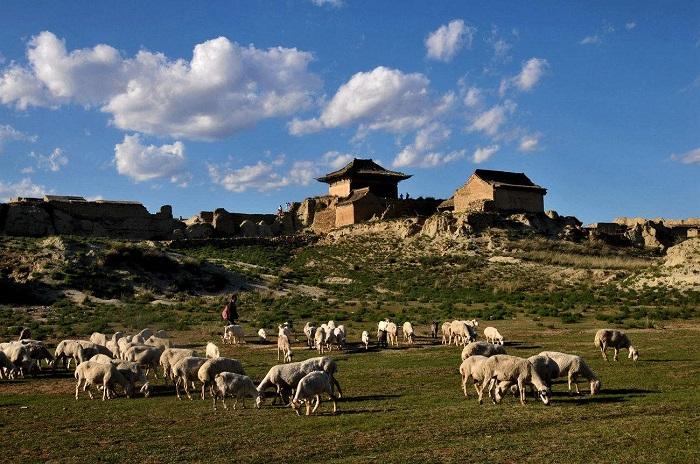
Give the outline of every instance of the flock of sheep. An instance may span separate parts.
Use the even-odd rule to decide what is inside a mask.
[[[101,391],[103,401],[116,397],[116,387],[120,386],[127,397],[133,397],[137,390],[148,398],[150,391],[149,373],[157,380],[159,369],[166,385],[173,382],[178,399],[182,399],[181,389],[191,401],[190,389],[201,388],[200,397],[204,400],[208,389],[215,410],[220,398],[227,410],[226,397],[233,397],[235,410],[240,399],[244,408],[246,398],[253,398],[258,409],[262,406],[267,390],[274,389],[274,397],[289,405],[299,414],[304,404],[308,415],[317,410],[324,394],[330,396],[335,414],[342,391],[336,377],[337,363],[328,356],[320,356],[300,362],[292,362],[292,342],[294,338],[290,324],[278,325],[277,344],[277,365],[273,366],[257,386],[246,374],[241,360],[220,356],[219,348],[211,342],[206,345],[203,356],[195,349],[175,348],[165,332],[145,329],[134,335],[118,332],[109,337],[100,333],[93,333],[89,340],[63,340],[57,345],[53,355],[41,341],[31,339],[29,334],[23,333],[18,341],[0,343],[0,378],[23,376],[44,367],[69,369],[75,363],[75,397],[77,401],[81,387],[93,399],[92,386]],[[524,405],[527,387],[545,404],[550,402],[552,381],[560,377],[567,377],[570,393],[573,386],[578,394],[578,377],[589,380],[591,395],[600,391],[600,380],[580,356],[550,351],[544,351],[527,359],[506,355],[503,336],[492,326],[483,330],[486,341],[476,341],[478,322],[474,320],[431,323],[431,336],[436,339],[441,328],[443,345],[463,345],[460,369],[463,394],[468,397],[467,384],[472,381],[481,404],[486,391],[494,403],[499,403],[507,390],[518,396]],[[317,350],[320,355],[327,351],[346,349],[346,328],[330,321],[317,327],[308,322],[304,328],[307,348]],[[607,361],[606,349],[613,347],[617,361],[619,349],[628,349],[630,358],[636,361],[639,354],[625,334],[619,330],[601,329],[596,334],[594,342]],[[398,345],[398,326],[387,318],[377,324],[377,346]],[[234,344],[245,343],[245,334],[241,325],[229,325],[224,328],[222,342]],[[403,340],[410,345],[415,342],[415,332],[412,324],[408,321],[402,325]],[[369,331],[362,331],[361,344],[367,351],[370,343]],[[267,333],[261,328],[257,335],[267,341]]]

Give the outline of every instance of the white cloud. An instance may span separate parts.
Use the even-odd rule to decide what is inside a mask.
[[[310,2],[319,7],[322,7],[327,5],[334,8],[340,8],[344,6],[344,1],[342,0],[310,0],[312,1]]]
[[[339,169],[343,167],[353,160],[355,157],[354,155],[345,153],[341,153],[337,151],[330,151],[322,155],[322,159],[325,164],[331,168],[335,170]]]
[[[602,43],[602,37],[598,34],[594,34],[585,37],[578,43],[581,45],[598,45]]]
[[[503,104],[498,104],[479,114],[473,119],[471,125],[467,128],[471,132],[483,132],[492,137],[497,135],[501,127],[506,121],[509,115],[513,114],[516,108],[516,104],[510,100],[506,100]]]
[[[120,128],[152,134],[199,139],[219,139],[246,128],[263,119],[290,115],[311,104],[313,96],[320,86],[319,78],[307,70],[313,55],[296,49],[279,47],[262,50],[253,46],[243,47],[222,37],[196,44],[190,62],[183,59],[171,60],[163,54],[142,50],[132,58],[125,58],[113,47],[102,44],[86,49],[67,51],[64,42],[50,32],[43,32],[29,40],[26,66],[12,64],[0,73],[0,102],[22,109],[32,106],[55,106],[72,103],[88,106],[98,105],[113,117],[113,124]]]
[[[294,120],[289,125],[289,131],[294,135],[300,135],[325,129],[346,126],[353,124],[360,124],[359,131],[385,130],[397,133],[418,129],[452,106],[454,97],[451,92],[434,102],[429,92],[429,80],[423,74],[417,73],[406,74],[401,71],[380,66],[369,72],[359,72],[352,76],[349,81],[343,84],[322,110],[320,117],[307,120]]]
[[[9,125],[0,125],[0,154],[2,153],[5,142],[10,141],[25,141],[34,142],[38,139],[36,135],[29,135],[17,130]]]
[[[599,31],[598,31],[583,38],[579,43],[581,45],[600,45],[603,41],[605,37],[616,32],[616,28],[611,24],[605,21]],[[629,31],[635,27],[637,23],[631,22],[627,22],[625,25],[625,29]]]
[[[465,106],[472,108],[476,107],[480,105],[482,100],[482,91],[476,87],[470,87],[466,92],[466,94],[464,98],[464,102]]]
[[[37,160],[37,166],[38,168],[53,172],[57,172],[64,166],[68,165],[68,157],[66,156],[61,148],[56,148],[48,155],[43,155],[33,152],[31,152],[29,156]]]
[[[12,183],[5,183],[0,180],[0,201],[7,202],[11,198],[20,196],[23,197],[41,197],[46,193],[50,193],[45,186],[34,184],[30,178],[24,178],[18,182]]]
[[[636,26],[636,22],[632,21],[627,21],[625,25],[625,29],[629,31],[630,30],[634,29]]]
[[[451,162],[464,157],[466,151],[462,150],[458,150],[447,153],[432,151],[438,146],[445,141],[449,139],[451,131],[440,123],[432,123],[417,132],[413,143],[404,147],[395,157],[392,164],[395,167],[417,166],[426,168],[433,167]]]
[[[34,168],[32,166],[28,166],[28,167],[23,168],[19,171],[23,174],[31,174],[35,172]]]
[[[499,151],[499,145],[492,145],[490,146],[477,148],[474,152],[472,158],[473,162],[477,164],[481,163],[491,158],[495,154]]]
[[[458,52],[464,47],[471,48],[474,35],[477,32],[475,27],[465,25],[464,21],[460,19],[452,21],[448,24],[440,27],[429,35],[425,40],[425,44],[427,51],[427,57],[436,60],[447,62],[451,61]]]
[[[684,164],[695,164],[700,165],[700,147],[678,155],[674,154],[671,155],[671,159],[678,161]]]
[[[512,79],[514,84],[520,91],[528,91],[534,87],[548,69],[549,67],[547,60],[538,58],[532,58],[524,63],[520,73]]]
[[[239,193],[251,190],[263,192],[277,189],[291,185],[308,185],[318,174],[318,169],[312,161],[295,161],[287,171],[287,175],[282,175],[278,171],[281,167],[280,162],[269,162],[259,161],[255,164],[233,169],[227,166],[212,164],[207,165],[209,174],[212,181],[229,191]],[[283,163],[283,158],[277,158]]]
[[[538,133],[533,135],[527,135],[523,136],[520,140],[518,150],[522,152],[531,152],[537,150],[539,146],[539,137]]]
[[[182,186],[186,185],[190,176],[185,172],[184,167],[186,160],[184,143],[178,141],[172,144],[159,146],[142,144],[140,134],[133,135],[125,135],[123,142],[115,145],[115,162],[118,173],[139,182],[163,178],[167,178],[172,182]]]

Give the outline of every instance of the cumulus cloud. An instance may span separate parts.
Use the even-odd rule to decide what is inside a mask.
[[[474,35],[477,32],[475,27],[465,25],[464,21],[460,19],[451,21],[449,24],[441,26],[430,34],[425,40],[425,44],[427,52],[427,57],[435,60],[447,62],[451,61],[458,52],[464,47],[471,48]]]
[[[417,166],[427,168],[449,163],[461,158],[465,155],[465,150],[458,150],[447,153],[435,151],[433,150],[445,141],[449,139],[451,133],[450,129],[439,123],[432,123],[417,132],[413,143],[404,147],[395,157],[392,164],[395,167]]]
[[[549,68],[548,60],[534,57],[523,63],[521,70],[519,73],[511,78],[502,80],[499,89],[499,94],[503,96],[509,87],[514,87],[521,91],[530,91],[540,80]]]
[[[31,152],[29,156],[37,160],[37,166],[41,169],[53,172],[58,172],[63,167],[67,165],[69,160],[61,148],[55,148],[49,155],[43,155],[33,152]]]
[[[38,139],[36,135],[29,135],[22,132],[16,129],[9,125],[0,125],[0,154],[2,153],[4,146],[5,142],[10,141],[25,141],[34,142]]]
[[[581,45],[598,45],[602,43],[602,37],[598,34],[594,34],[585,37],[578,43]]]
[[[241,193],[250,190],[255,190],[261,192],[273,190],[292,185],[308,185],[318,174],[318,169],[312,161],[295,161],[283,174],[278,171],[284,163],[283,157],[276,161],[269,162],[259,161],[255,164],[234,169],[224,165],[207,164],[210,179],[216,184],[231,192]]]
[[[50,192],[43,185],[34,184],[30,178],[24,178],[19,181],[14,183],[9,182],[7,183],[0,181],[0,201],[7,202],[11,198],[20,196],[23,197],[41,197],[45,194]]]
[[[497,153],[499,149],[499,145],[493,145],[485,147],[480,147],[475,150],[472,157],[472,161],[477,164],[481,163],[490,159],[493,155]]]
[[[339,169],[343,167],[353,160],[355,156],[351,154],[343,153],[336,151],[330,151],[322,154],[322,160],[324,164],[335,170]]]
[[[539,137],[538,133],[533,135],[526,135],[521,138],[519,144],[518,150],[522,152],[531,152],[537,150],[539,143]]]
[[[289,124],[289,131],[295,136],[331,128],[360,124],[360,132],[383,130],[398,133],[418,129],[451,107],[455,96],[451,92],[436,100],[432,99],[429,88],[429,80],[423,74],[417,73],[406,74],[401,71],[380,66],[369,72],[359,72],[352,76],[349,81],[343,84],[322,110],[318,118],[303,120],[296,119]]]
[[[506,122],[507,118],[515,112],[516,104],[510,100],[506,100],[503,104],[498,104],[479,114],[474,117],[471,124],[468,128],[468,131],[473,132],[482,132],[492,137],[498,135],[501,126]]]
[[[114,125],[122,129],[152,134],[199,139],[216,139],[225,137],[250,126],[263,119],[290,115],[311,104],[312,98],[320,86],[320,79],[307,69],[313,55],[296,49],[278,47],[262,50],[253,46],[243,47],[223,36],[195,45],[192,60],[170,59],[163,54],[142,50],[132,58],[125,58],[112,46],[100,44],[92,48],[67,51],[65,43],[52,33],[44,31],[30,40],[27,53],[28,65],[14,63],[0,73],[0,102],[23,109],[33,106],[56,106],[72,103],[98,107],[112,116]]]
[[[139,134],[125,136],[123,142],[115,145],[115,155],[114,160],[118,173],[139,182],[165,178],[174,183],[185,186],[190,176],[184,170],[186,159],[184,143],[179,141],[161,146],[151,145],[144,145]]]
[[[693,164],[700,165],[700,147],[695,149],[694,149],[681,154],[672,154],[671,159],[678,161],[684,164]]]

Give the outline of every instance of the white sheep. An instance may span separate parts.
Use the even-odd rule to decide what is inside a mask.
[[[224,333],[222,337],[222,343],[238,344],[245,343],[245,334],[243,328],[239,325],[234,324],[228,325],[224,328]]]
[[[164,350],[153,346],[131,346],[124,355],[123,360],[128,361],[135,362],[145,369],[145,375],[147,376],[151,369],[156,379],[158,378],[157,371],[160,364],[160,359]]]
[[[608,362],[608,358],[606,352],[607,348],[614,348],[614,361],[618,361],[618,353],[620,349],[628,349],[628,357],[634,361],[638,361],[639,353],[633,345],[626,334],[620,330],[610,329],[601,329],[596,332],[594,340],[594,345],[599,348],[604,359]]]
[[[334,345],[338,344],[337,343],[335,332],[336,328],[327,327],[327,329],[325,332],[325,338],[324,342],[325,346],[328,351],[332,351]]]
[[[333,330],[335,342],[339,349],[344,349],[346,341],[346,330],[344,325],[339,325]]]
[[[463,360],[459,369],[461,376],[461,383],[463,391],[465,397],[468,397],[467,388],[466,386],[469,379],[472,379],[475,390],[478,396],[483,380],[483,362],[489,358],[479,355],[473,355]]]
[[[103,395],[102,400],[111,399],[110,393],[114,391],[114,386],[117,384],[121,385],[126,393],[127,397],[131,397],[134,394],[130,384],[112,363],[104,364],[97,362],[86,361],[79,364],[76,368],[74,376],[77,380],[75,392],[75,399],[78,400],[79,389],[82,382],[83,385],[83,392],[87,390],[91,400],[93,398],[92,391],[88,388],[92,385],[102,385],[103,389]]]
[[[107,339],[106,335],[99,332],[93,332],[90,337],[90,341],[93,343],[101,345],[106,346]]]
[[[330,320],[327,324],[327,327],[332,330],[336,328],[336,325],[334,321]]]
[[[54,356],[52,355],[41,341],[28,339],[23,339],[18,343],[20,343],[27,348],[30,358],[34,361],[35,365],[38,369],[41,369],[41,361],[46,360],[48,367],[53,365]]]
[[[173,380],[172,367],[176,362],[185,357],[194,357],[198,356],[194,349],[174,348],[168,348],[163,351],[159,360],[159,364],[163,369],[163,374],[165,385],[169,379]]]
[[[116,359],[121,359],[121,354],[119,346],[117,341],[116,341],[112,339],[111,340],[107,340],[105,345],[107,349],[109,349],[113,354]]]
[[[311,372],[318,371],[326,372],[331,377],[332,387],[338,388],[338,396],[342,397],[342,392],[339,382],[334,378],[337,371],[337,364],[331,357],[317,357],[308,359],[302,362],[295,362],[284,364],[280,364],[272,367],[257,387],[258,391],[263,392],[267,389],[275,387],[277,396],[286,402],[285,395],[288,396],[297,385],[303,376]],[[257,401],[261,403],[263,399],[262,395]]]
[[[368,350],[369,340],[369,332],[365,330],[366,331],[363,331],[361,336],[361,340],[364,345],[366,350]]]
[[[209,358],[195,357],[184,357],[177,361],[172,368],[173,377],[175,382],[176,392],[177,397],[181,400],[179,388],[181,383],[183,386],[188,398],[192,401],[192,398],[189,392],[189,383],[194,382],[198,380],[198,372],[200,368]]]
[[[139,364],[135,362],[114,359],[102,354],[98,354],[89,359],[90,362],[94,362],[102,364],[113,364],[117,369],[131,385],[131,390],[135,392],[136,382],[143,382],[143,386],[140,390],[147,398],[150,394],[149,383]]]
[[[315,333],[314,342],[319,354],[323,354],[324,350],[326,336],[323,325],[322,327],[317,328]]]
[[[222,372],[231,372],[243,375],[245,375],[245,372],[241,363],[239,360],[230,358],[219,357],[219,358],[210,359],[203,363],[199,369],[197,375],[198,380],[202,383],[201,392],[201,398],[205,400],[205,390],[207,386],[212,386],[216,375]],[[213,394],[213,390],[209,393]]]
[[[489,357],[493,356],[497,354],[507,354],[504,347],[501,345],[497,345],[481,341],[473,342],[466,345],[462,350],[461,359],[464,360],[471,356],[478,355]]]
[[[154,331],[148,328],[144,328],[146,329],[143,329],[134,336],[134,338],[137,338],[142,339],[142,342],[154,335]]]
[[[288,339],[292,340],[292,331],[288,323],[284,323],[283,325],[278,325],[278,336],[280,335],[284,335],[288,337]]]
[[[406,343],[406,340],[409,344],[413,344],[414,342],[415,336],[414,329],[410,321],[405,321],[402,328],[403,334],[403,338]]]
[[[262,329],[259,329],[257,333],[259,337],[262,341],[267,341],[267,335],[265,329],[261,328]]]
[[[397,335],[398,329],[395,323],[393,322],[388,322],[386,326],[386,330],[389,344],[394,346],[398,346],[399,345],[398,341],[398,337]]]
[[[171,347],[171,341],[166,338],[157,337],[156,335],[153,335],[145,341],[145,345],[153,346],[164,350]]]
[[[105,364],[108,363],[112,363],[113,360],[114,359],[102,354],[97,354],[92,357],[88,360],[91,361]]]
[[[300,415],[300,409],[302,402],[306,402],[306,416],[317,410],[321,402],[321,395],[324,393],[328,394],[333,404],[333,414],[337,413],[337,398],[334,394],[332,389],[330,376],[324,372],[315,371],[305,375],[299,382],[294,396],[291,402],[291,406],[295,411],[297,415]],[[312,411],[311,407],[311,403],[315,398],[315,405]]]
[[[504,339],[497,329],[493,327],[486,327],[484,330],[484,336],[488,342],[496,344],[504,345]]]
[[[227,396],[234,397],[234,403],[233,409],[235,410],[239,399],[242,399],[243,408],[245,408],[245,398],[256,398],[255,407],[259,409],[260,403],[256,400],[262,395],[257,389],[250,377],[232,372],[221,372],[215,376],[213,391],[213,406],[216,411],[216,403],[217,398],[221,398],[224,405],[224,409],[228,409],[225,400]]]
[[[288,337],[283,334],[279,334],[277,342],[277,361],[280,362],[280,355],[282,355],[282,362],[286,363],[292,361],[293,354],[291,348]]]
[[[217,358],[220,356],[220,352],[218,347],[213,343],[212,342],[208,342],[206,346],[205,352],[205,356],[208,358]]]
[[[470,342],[474,341],[476,338],[476,334],[475,330],[472,326],[467,323],[468,321],[455,320],[451,322],[450,329],[451,341],[455,341],[455,345],[461,344],[465,345]]]
[[[501,393],[513,384],[517,384],[518,390],[520,394],[520,402],[524,405],[526,401],[525,385],[530,382],[537,391],[540,399],[545,405],[549,404],[550,398],[550,392],[546,385],[529,361],[522,358],[506,355],[496,355],[488,358],[482,365],[483,373],[483,383],[479,393],[479,403],[482,403],[484,390],[488,387],[489,395],[495,404],[499,403],[501,399]],[[495,386],[495,396],[493,392]]]
[[[316,326],[311,323],[312,322],[307,322],[304,327],[303,331],[306,337],[307,341],[307,346],[312,349],[313,349],[314,345],[314,337],[316,330]]]
[[[383,320],[378,322],[377,326],[377,330],[380,331],[387,331],[387,325],[389,321],[388,317],[387,319]]]
[[[551,351],[542,351],[540,355],[548,356],[558,365],[558,377],[562,377],[566,376],[568,380],[568,387],[570,394],[573,382],[577,394],[580,394],[577,380],[580,375],[588,380],[590,385],[590,394],[593,395],[599,392],[601,388],[601,381],[580,356]]]
[[[451,322],[448,321],[443,323],[441,327],[442,339],[442,344],[450,344],[451,336]]]

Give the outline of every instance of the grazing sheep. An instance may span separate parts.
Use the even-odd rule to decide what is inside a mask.
[[[461,383],[463,391],[465,397],[468,397],[467,388],[466,386],[469,379],[473,379],[473,384],[478,396],[483,380],[483,362],[489,358],[479,355],[474,355],[463,360],[459,369],[461,376]]]
[[[222,342],[225,343],[234,344],[239,345],[237,344],[245,343],[245,334],[243,328],[239,325],[233,324],[225,327],[224,329],[224,333],[222,337]]]
[[[286,403],[285,395],[289,395],[304,375],[316,371],[322,371],[328,374],[331,379],[332,387],[338,388],[338,396],[342,397],[342,392],[339,382],[334,378],[337,371],[337,364],[331,357],[317,357],[308,359],[302,362],[295,362],[273,366],[268,372],[265,377],[257,387],[258,391],[263,392],[268,388],[275,387],[277,396]],[[261,403],[263,399],[261,396],[257,401]]]
[[[441,327],[442,339],[442,344],[450,344],[451,336],[451,322],[447,321],[449,322],[444,322]]]
[[[277,361],[280,362],[280,355],[282,355],[282,362],[286,363],[292,361],[292,356],[293,356],[291,348],[288,337],[283,334],[279,334],[277,342]]]
[[[450,344],[452,340],[455,342],[455,345],[461,344],[465,345],[470,342],[474,341],[476,338],[476,333],[474,328],[465,321],[457,320],[451,321],[450,329],[450,333],[451,337]]]
[[[439,321],[432,320],[431,325],[431,338],[435,339],[439,336],[438,335],[440,329],[440,326]]]
[[[124,360],[138,363],[141,367],[145,369],[145,375],[148,376],[148,373],[152,370],[156,379],[158,378],[157,371],[158,367],[160,364],[160,358],[164,350],[151,346],[133,346],[125,353],[123,361]]]
[[[112,363],[113,360],[114,359],[102,354],[97,354],[95,355],[89,359],[89,361],[94,362],[102,363],[104,364],[108,363]]]
[[[175,348],[168,348],[163,351],[159,360],[159,364],[163,369],[163,374],[165,385],[169,379],[173,380],[172,367],[176,362],[185,357],[194,357],[198,356],[195,351],[191,349]]]
[[[387,341],[388,338],[386,330],[383,330],[379,329],[377,333],[377,343],[378,347],[382,347],[386,348],[388,346]]]
[[[234,398],[234,404],[233,409],[235,410],[239,399],[242,399],[243,408],[245,408],[245,398],[256,398],[255,407],[259,409],[260,403],[256,400],[262,395],[257,389],[250,377],[232,372],[221,372],[215,376],[213,391],[213,404],[214,410],[217,410],[216,403],[218,396],[223,400],[224,409],[228,409],[224,399],[229,396]]]
[[[317,348],[319,354],[323,354],[326,336],[325,331],[323,325],[322,327],[317,328],[315,333],[314,340],[315,347]]]
[[[484,336],[487,342],[497,344],[504,345],[504,339],[497,329],[493,327],[486,327],[484,330]]]
[[[206,346],[205,352],[205,356],[208,358],[217,358],[220,356],[220,352],[218,348],[214,343],[208,342]]]
[[[53,366],[54,357],[48,350],[41,341],[28,339],[22,339],[20,343],[27,347],[29,354],[30,358],[34,361],[37,368],[41,369],[41,361],[46,360],[48,366]]]
[[[609,347],[614,349],[614,361],[618,361],[618,353],[620,349],[628,349],[628,358],[634,361],[638,361],[639,354],[635,347],[631,343],[627,335],[623,332],[619,330],[609,329],[601,329],[596,332],[594,340],[594,345],[599,348],[604,359],[608,361],[606,351]]]
[[[185,357],[178,360],[172,367],[172,371],[178,399],[181,400],[180,391],[179,389],[181,382],[184,387],[185,392],[187,395],[188,399],[193,400],[189,392],[189,383],[192,383],[198,380],[198,373],[200,368],[209,358],[195,357]]]
[[[577,381],[578,376],[582,376],[588,380],[590,385],[590,394],[593,395],[599,392],[601,387],[601,381],[580,356],[551,351],[543,351],[539,355],[547,356],[553,360],[558,366],[558,373],[557,377],[562,377],[566,376],[568,380],[568,387],[570,394],[572,389],[572,382],[575,386],[576,393],[580,394]]]
[[[337,410],[337,398],[333,393],[330,376],[324,372],[312,372],[304,376],[299,382],[294,397],[291,402],[291,406],[295,411],[297,415],[300,415],[300,409],[302,402],[306,402],[306,416],[317,410],[321,402],[321,395],[324,393],[328,394],[333,404],[333,413],[335,414]],[[315,405],[312,411],[311,407],[311,401],[315,399]]]
[[[464,360],[471,356],[478,355],[489,357],[499,354],[506,354],[505,348],[501,345],[494,345],[494,344],[481,341],[472,342],[465,346],[460,357]]]
[[[483,381],[482,386],[479,392],[479,403],[482,403],[484,390],[488,387],[489,395],[495,404],[499,403],[501,399],[501,393],[508,387],[513,384],[517,384],[518,390],[520,394],[520,402],[524,405],[526,401],[525,386],[527,383],[531,383],[537,391],[539,397],[544,404],[548,406],[550,399],[550,393],[546,385],[533,366],[528,360],[522,358],[506,355],[496,355],[488,358],[482,365],[483,375]],[[492,393],[495,386],[495,395]]]
[[[405,321],[402,328],[403,336],[403,340],[409,342],[407,343],[412,344],[414,343],[415,335],[413,327],[410,321]]]
[[[267,336],[266,331],[262,328],[260,329],[259,329],[257,333],[261,340],[263,341],[267,341]]]
[[[91,342],[97,344],[101,345],[106,346],[107,339],[106,335],[98,332],[95,332],[91,334],[90,339]]]
[[[6,356],[7,360],[12,367],[8,375],[14,376],[17,372],[22,378],[28,373],[32,372],[35,364],[31,357],[29,348],[20,342],[12,342],[3,344],[1,350]]]
[[[121,354],[119,346],[116,340],[107,340],[105,346],[105,347],[111,351],[116,359],[121,359]]]
[[[303,331],[305,335],[307,340],[307,344],[308,348],[313,349],[314,345],[314,336],[316,331],[316,327],[311,322],[307,322],[304,327]]]
[[[101,384],[103,388],[103,393],[102,400],[110,399],[116,384],[120,384],[126,393],[127,397],[131,397],[134,394],[130,384],[112,363],[104,364],[97,362],[86,361],[79,364],[76,369],[74,375],[77,380],[75,392],[75,399],[78,400],[79,389],[82,382],[84,391],[88,391],[90,399],[94,399],[89,387],[92,385],[97,385]]]
[[[339,349],[344,349],[346,341],[346,330],[344,325],[339,325],[333,330],[335,342]]]
[[[548,356],[540,354],[541,355],[534,355],[526,359],[533,365],[534,369],[540,377],[550,392],[551,390],[553,380],[559,376],[559,368],[556,362]],[[515,395],[519,388],[515,385],[511,385],[511,390]],[[537,397],[536,393],[534,397]]]
[[[238,374],[245,375],[245,372],[240,361],[236,359],[221,357],[218,358],[210,359],[203,363],[199,369],[197,375],[197,377],[202,384],[201,394],[201,398],[205,400],[205,390],[207,386],[211,387],[210,392],[213,397],[214,394],[212,386],[216,375],[222,372],[232,372]]]
[[[365,331],[362,332],[361,339],[362,343],[365,345],[365,349],[368,350],[369,340],[369,332],[365,330]]]
[[[140,338],[142,342],[154,335],[154,333],[151,329],[147,328],[145,328],[139,332],[133,337],[136,338]]]
[[[171,347],[171,341],[166,338],[161,338],[153,335],[145,341],[145,345],[152,346],[159,348],[162,350],[164,350]]]
[[[96,347],[99,346],[92,343],[76,340],[62,340],[57,346],[54,355],[54,367],[60,361],[62,362],[65,369],[70,368],[71,361],[75,361],[76,365],[79,363],[87,360],[96,354],[100,353]]]
[[[138,392],[143,393],[145,397],[150,397],[150,386],[145,374],[138,363],[129,361],[111,360],[111,363],[115,365],[117,369],[129,383],[132,391],[135,391],[137,381],[144,383]]]
[[[397,335],[398,329],[395,323],[391,322],[388,322],[386,328],[387,326],[386,334],[387,332],[388,340],[390,345],[397,346],[399,345],[398,341],[398,337]]]
[[[335,328],[327,327],[327,329],[325,332],[325,338],[324,342],[325,346],[328,351],[332,351],[333,347],[337,342],[335,334]]]

